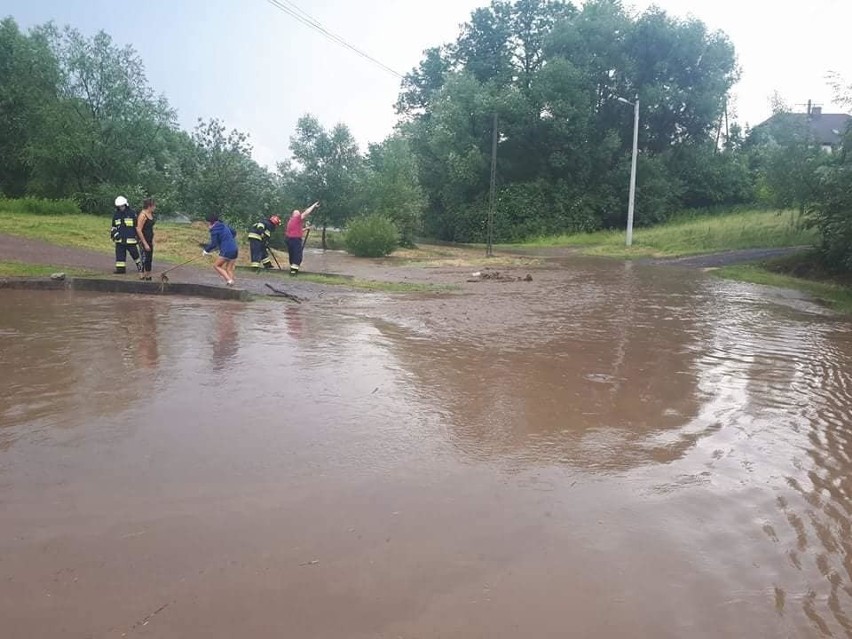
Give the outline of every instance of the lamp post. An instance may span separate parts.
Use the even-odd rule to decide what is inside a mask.
[[[640,104],[638,94],[633,102],[617,96],[617,100],[621,102],[634,107],[634,123],[632,153],[632,159],[630,185],[629,196],[627,229],[626,236],[626,246],[632,246],[634,211],[637,162],[638,144],[639,114],[639,106]]]

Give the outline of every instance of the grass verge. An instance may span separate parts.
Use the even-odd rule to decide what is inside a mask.
[[[0,233],[43,241],[52,244],[88,250],[104,254],[111,254],[115,248],[109,237],[110,217],[82,214],[37,214],[30,212],[5,209],[0,199]],[[531,266],[538,262],[534,259],[516,256],[484,257],[484,247],[442,247],[425,245],[414,249],[400,249],[388,258],[383,258],[383,264],[391,266],[440,267],[468,267],[476,269],[486,266]],[[155,230],[155,265],[160,260],[176,263],[184,262],[200,254],[199,242],[208,242],[209,236],[206,224],[199,222],[191,224],[181,224],[158,221]],[[238,229],[238,240],[240,251],[238,266],[248,266],[250,259],[246,235]],[[315,228],[309,238],[308,247],[319,247],[320,232]],[[275,248],[275,256],[286,267],[286,249]],[[328,236],[338,243],[339,234],[335,233]]]
[[[0,233],[44,241],[53,244],[84,249],[102,253],[113,253],[114,245],[109,237],[111,217],[81,214],[61,215],[41,215],[0,210]],[[181,224],[158,222],[155,228],[155,260],[160,259],[177,262],[187,260],[200,253],[199,242],[209,240],[209,234],[205,223]]]
[[[725,214],[682,217],[656,227],[634,229],[633,247],[624,246],[625,234],[623,230],[536,238],[522,245],[530,247],[578,247],[583,254],[623,258],[660,257],[674,257],[741,249],[798,246],[813,244],[816,234],[814,230],[801,228],[789,212],[782,213],[770,211],[746,211]]]
[[[0,277],[45,277],[57,272],[62,272],[69,276],[85,276],[95,274],[94,271],[43,264],[36,264],[24,263],[13,261],[0,261]]]
[[[843,313],[852,314],[852,288],[835,282],[819,281],[797,277],[783,273],[775,272],[771,269],[778,268],[779,264],[770,262],[763,264],[748,264],[727,266],[711,271],[717,276],[728,279],[803,291],[826,303],[832,308]]]

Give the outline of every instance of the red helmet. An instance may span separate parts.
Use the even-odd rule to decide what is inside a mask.
[[[272,224],[276,226],[280,225],[280,217],[276,215],[272,215],[269,219],[269,220]]]

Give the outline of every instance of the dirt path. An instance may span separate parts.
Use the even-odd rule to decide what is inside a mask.
[[[306,270],[316,273],[333,274],[392,282],[457,283],[463,273],[481,269],[464,266],[443,266],[427,267],[407,265],[403,260],[354,258],[340,251],[322,251],[318,249],[307,249],[305,253]],[[5,260],[88,269],[110,273],[113,265],[112,255],[78,248],[60,246],[36,240],[0,234],[0,260]],[[744,249],[681,257],[643,259],[640,263],[695,268],[710,268],[758,261],[792,255],[810,247],[793,247]],[[576,247],[511,247],[500,250],[506,254],[548,260],[565,258],[580,255]],[[181,272],[201,271],[200,264],[183,268]],[[279,261],[286,260],[286,255],[276,251]],[[156,264],[166,266],[171,263],[157,260]],[[478,255],[474,250],[462,252]]]
[[[414,265],[405,258],[395,257],[379,259],[355,258],[341,251],[323,251],[319,249],[306,249],[302,271],[307,273],[339,276],[385,282],[460,286],[472,273],[488,268],[479,264],[483,260],[481,251],[464,247],[449,249],[447,258],[430,258],[428,265]],[[112,275],[113,255],[72,247],[60,246],[36,240],[0,234],[0,260],[37,264],[47,264],[59,267],[88,269],[104,275]],[[341,290],[341,286],[327,286],[290,278],[276,269],[255,275],[241,268],[238,272],[238,284],[256,293],[269,293],[263,284],[267,281],[275,282],[283,279],[287,286],[294,286],[305,291]],[[202,259],[168,273],[171,281],[211,284],[220,281],[211,269],[209,257],[205,263]],[[153,277],[157,279],[160,272],[175,263],[158,260],[155,252]],[[516,260],[509,258],[513,262],[530,262],[517,268],[527,269],[522,273],[515,273],[514,277],[521,277],[534,266],[535,260]],[[498,260],[493,263],[493,268],[500,271],[516,270]],[[278,261],[286,268],[286,253],[275,251]],[[128,278],[136,273],[128,273]]]
[[[114,257],[109,253],[101,253],[78,248],[61,246],[26,238],[0,234],[0,260],[37,264],[47,264],[72,268],[89,269],[99,271],[112,272],[114,264]]]
[[[47,264],[59,267],[85,269],[101,273],[105,276],[135,278],[135,270],[131,269],[126,275],[113,276],[114,258],[111,253],[101,253],[80,248],[59,246],[37,240],[0,234],[0,260],[36,264]],[[341,287],[325,286],[304,281],[295,280],[278,271],[256,274],[240,271],[237,276],[239,287],[258,295],[270,294],[267,283],[305,299],[351,295],[352,291]],[[169,281],[213,285],[221,285],[221,280],[210,267],[211,262],[209,257],[206,263],[201,260],[174,270],[168,274]],[[153,278],[159,281],[159,273],[176,264],[157,260],[155,255]]]

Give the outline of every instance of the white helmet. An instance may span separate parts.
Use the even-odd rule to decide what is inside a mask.
[[[128,203],[127,199],[123,196],[118,196],[115,200],[115,206],[117,207],[126,206],[129,204]]]

